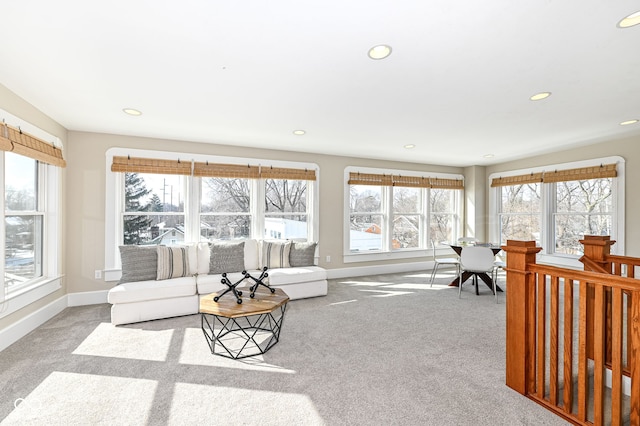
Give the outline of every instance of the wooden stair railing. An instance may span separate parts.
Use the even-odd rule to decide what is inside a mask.
[[[536,255],[540,250],[533,241],[510,241],[502,248],[507,253],[506,342],[506,384],[510,387],[574,424],[617,425],[625,423],[640,426],[640,287],[636,279],[602,272],[611,270],[611,261],[605,256],[601,259],[590,257],[585,264],[600,272],[575,270],[536,264]],[[624,369],[630,377],[629,396],[624,395]],[[607,368],[611,376],[610,388],[606,382]],[[605,343],[610,340],[610,351]]]

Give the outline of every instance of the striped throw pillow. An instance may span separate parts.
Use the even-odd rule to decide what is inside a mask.
[[[289,257],[291,246],[291,241],[282,242],[264,241],[262,243],[262,266],[269,268],[286,268],[290,267]]]
[[[184,247],[176,247],[158,246],[157,249],[158,260],[157,275],[156,279],[161,280],[189,276],[191,272],[190,272],[189,267],[188,248]]]

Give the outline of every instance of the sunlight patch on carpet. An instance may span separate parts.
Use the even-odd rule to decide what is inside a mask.
[[[387,285],[383,286],[386,288],[402,289],[411,290],[425,290],[429,291],[438,290],[443,290],[447,288],[454,288],[447,285],[438,285],[434,284],[433,287],[431,284],[411,283],[397,283],[399,284]]]
[[[339,283],[344,284],[348,284],[354,286],[365,286],[374,287],[388,285],[393,283],[389,282],[382,282],[362,281],[342,281]]]
[[[2,425],[47,424],[106,424],[146,424],[151,410],[157,385],[157,381],[54,371],[33,390],[3,421]]]
[[[214,367],[238,369],[256,371],[264,371],[277,373],[294,374],[297,372],[282,367],[265,363],[263,355],[258,355],[239,360],[235,360],[212,354],[201,329],[197,328],[187,328],[185,331],[179,361],[180,364],[208,366]],[[277,343],[272,350],[278,349]]]
[[[156,361],[166,361],[174,330],[170,329],[164,330],[146,330],[135,328],[117,327],[109,323],[101,323],[78,347],[72,354],[95,356]],[[109,342],[117,342],[110,345]]]
[[[262,420],[260,424],[267,425],[305,425],[312,426],[325,424],[312,401],[307,395],[248,389],[184,383],[175,383],[174,391],[169,418],[167,425],[183,425],[186,418],[190,424],[229,425],[241,425],[252,424],[257,418]]]
[[[412,294],[413,292],[392,291],[376,290],[359,290],[365,292],[378,293],[380,293],[371,297],[390,297],[403,295]]]

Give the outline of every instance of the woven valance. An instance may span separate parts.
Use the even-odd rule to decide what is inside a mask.
[[[278,179],[301,180],[308,180],[315,181],[316,177],[315,170],[299,169],[286,168],[276,167],[260,167],[260,177],[267,179]]]
[[[208,163],[196,162],[194,165],[194,176],[203,177],[234,178],[251,178],[255,179],[259,178],[259,166],[228,164]]]
[[[348,184],[353,185],[363,185],[386,186],[392,186],[391,175],[377,174],[372,174],[355,172],[351,172],[349,176]]]
[[[117,172],[148,173],[161,174],[184,175],[192,175],[192,166],[191,161],[168,160],[141,158],[118,156],[114,156],[110,171]]]
[[[532,183],[546,183],[583,180],[614,177],[617,176],[616,164],[603,165],[579,168],[550,171],[513,176],[494,178],[491,183],[491,187],[518,185]]]
[[[60,167],[66,167],[66,162],[63,157],[61,149],[49,143],[27,133],[3,123],[0,129],[0,150],[16,153],[36,160],[45,163]]]
[[[423,177],[409,176],[391,175],[392,183],[393,186],[409,187],[426,188],[430,188],[431,186],[430,179]]]
[[[430,177],[393,175],[381,174],[374,174],[355,172],[350,172],[349,177],[348,184],[353,185],[397,186],[402,187],[436,188],[439,189],[464,189],[464,184],[462,179],[451,179]]]
[[[617,177],[616,164],[609,164],[605,165],[596,166],[563,170],[559,170],[551,172],[544,172],[543,180],[545,183],[556,182],[561,182],[583,180],[604,178]]]
[[[531,174],[502,177],[492,179],[491,187],[507,186],[514,185],[520,185],[532,183],[539,183],[543,181],[543,173],[529,173]]]
[[[431,188],[438,189],[457,189],[461,190],[464,189],[464,184],[462,180],[458,179],[431,178]]]

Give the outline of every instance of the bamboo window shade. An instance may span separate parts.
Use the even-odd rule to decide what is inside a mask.
[[[539,183],[543,181],[543,173],[532,173],[524,175],[510,176],[504,177],[494,178],[491,183],[491,187],[507,186],[516,185],[521,185],[533,183]]]
[[[541,182],[546,183],[595,179],[602,178],[617,177],[617,173],[616,164],[603,165],[579,168],[572,169],[558,170],[550,172],[541,172],[522,175],[495,178],[492,180],[491,187],[507,186]]]
[[[464,185],[462,180],[454,179],[413,176],[390,175],[382,174],[374,174],[355,172],[350,172],[349,177],[348,184],[353,185],[397,186],[406,187],[432,188],[443,189],[463,189]]]
[[[62,150],[54,145],[22,131],[18,129],[3,123],[0,133],[0,150],[11,152],[25,156],[44,163],[60,167],[66,167],[66,162],[63,157]]]
[[[464,182],[460,179],[451,179],[435,178],[431,178],[431,188],[440,189],[457,189],[461,190],[464,189]]]
[[[308,180],[315,181],[316,177],[315,170],[302,169],[298,169],[275,167],[262,167],[260,170],[260,177],[268,179],[278,179],[301,180]]]
[[[617,173],[616,164],[603,165],[571,169],[563,170],[559,170],[552,172],[544,172],[543,180],[545,183],[556,182],[561,182],[582,180],[617,177]]]
[[[230,164],[208,163],[196,162],[194,165],[194,176],[203,177],[235,178],[251,178],[255,179],[259,178],[259,169],[257,166]]]
[[[111,171],[116,172],[148,173],[161,174],[186,175],[191,175],[191,161],[183,162],[179,160],[172,160],[154,159],[119,156],[114,156],[111,168]]]

